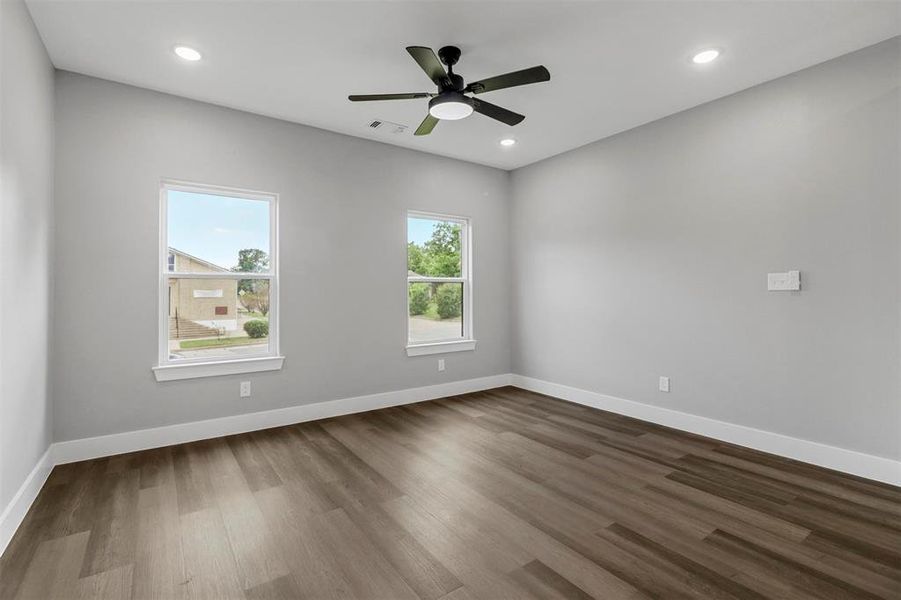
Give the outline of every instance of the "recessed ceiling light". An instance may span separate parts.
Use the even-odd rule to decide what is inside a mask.
[[[708,63],[716,59],[720,54],[719,50],[713,49],[708,49],[697,53],[693,56],[692,61],[697,64],[703,64]]]
[[[184,46],[178,46],[174,48],[175,54],[179,57],[185,60],[194,62],[195,61],[199,61],[202,57],[200,52],[190,47]]]
[[[516,140],[512,138],[506,138],[501,140],[500,140],[499,144],[504,147],[508,147],[512,146],[516,144]]]

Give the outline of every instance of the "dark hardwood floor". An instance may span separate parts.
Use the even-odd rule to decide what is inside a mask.
[[[56,467],[0,563],[0,598],[203,598],[364,598],[448,600],[523,598],[901,598],[901,490],[895,488],[515,389],[504,389]]]

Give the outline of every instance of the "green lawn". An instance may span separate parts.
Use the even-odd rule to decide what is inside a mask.
[[[269,338],[251,338],[246,335],[241,337],[225,337],[218,339],[206,339],[188,340],[180,342],[180,349],[186,349],[207,348],[229,346],[249,345],[267,343]]]

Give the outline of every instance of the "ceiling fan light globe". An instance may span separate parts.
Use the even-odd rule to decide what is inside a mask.
[[[472,114],[473,108],[466,97],[462,95],[456,95],[447,97],[438,96],[432,99],[429,104],[429,113],[434,117],[441,120],[457,120],[465,118]]]

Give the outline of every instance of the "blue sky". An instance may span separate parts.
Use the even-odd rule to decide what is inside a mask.
[[[238,251],[242,249],[257,248],[269,253],[269,202],[223,196],[177,191],[168,191],[168,240],[169,246],[226,268],[234,267],[237,263]]]
[[[413,242],[420,246],[430,239],[435,225],[438,221],[430,219],[416,218],[410,217],[408,220],[408,242]]]
[[[224,196],[178,191],[168,191],[168,240],[170,246],[223,267],[232,269],[237,263],[238,250],[256,248],[269,252],[269,208],[267,202]],[[431,238],[436,220],[410,217],[408,221],[408,240],[421,246]]]

